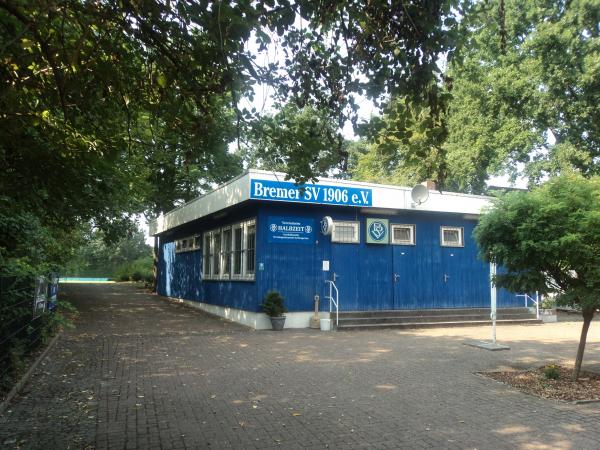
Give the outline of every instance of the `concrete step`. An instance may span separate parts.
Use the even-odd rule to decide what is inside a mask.
[[[388,329],[404,329],[427,328],[460,327],[487,325],[491,325],[491,320],[478,320],[476,321],[458,321],[436,322],[418,322],[414,323],[400,322],[375,323],[359,324],[343,324],[340,322],[337,331],[365,330]],[[519,319],[497,320],[497,325],[535,325],[544,323],[540,320],[534,318],[532,319]]]
[[[351,317],[339,316],[339,324],[349,325],[395,323],[414,323],[453,322],[465,322],[486,321],[490,320],[489,314],[474,314],[468,315],[465,314],[461,315],[444,315],[437,316],[433,315],[423,316],[399,316],[395,315],[376,317]],[[497,320],[528,320],[536,317],[528,313],[517,313],[513,314],[497,314]]]
[[[425,316],[449,316],[465,314],[470,315],[480,314],[489,317],[490,312],[490,308],[462,308],[458,309],[431,309],[409,310],[389,310],[367,311],[340,311],[339,316],[344,318],[359,317],[387,317],[391,316],[402,317]],[[497,314],[530,314],[529,308],[518,307],[516,308],[498,308]]]

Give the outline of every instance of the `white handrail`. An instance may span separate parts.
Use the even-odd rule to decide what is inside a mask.
[[[535,294],[536,298],[535,299],[528,295],[527,293],[523,294],[518,294],[515,296],[520,297],[524,297],[525,305],[525,307],[528,307],[528,303],[529,299],[534,305],[535,303],[536,311],[536,318],[539,319],[540,317],[539,313],[540,299],[539,293],[537,290]]]
[[[334,282],[330,280],[325,280],[325,282],[329,284],[329,296],[325,297],[329,299],[329,311],[331,315],[332,311],[332,306],[335,305],[336,311],[336,329],[338,325],[339,313],[339,292]],[[333,293],[335,289],[335,298],[334,300]]]

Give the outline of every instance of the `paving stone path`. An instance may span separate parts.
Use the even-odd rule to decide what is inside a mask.
[[[510,326],[498,328],[498,337],[512,348],[507,352],[489,352],[462,345],[468,339],[489,337],[488,327],[408,331],[391,330],[330,333],[308,330],[273,332],[255,332],[166,301],[128,285],[106,284],[98,285],[61,285],[62,291],[81,311],[75,328],[64,333],[33,376],[24,392],[0,418],[0,448],[65,448],[164,449],[205,448],[476,448],[480,449],[517,448],[600,448],[600,404],[575,405],[534,398],[474,373],[506,367],[532,367],[555,361],[568,361],[575,353],[580,323],[561,323],[538,326]],[[600,322],[591,326],[585,362],[587,368],[600,369]]]

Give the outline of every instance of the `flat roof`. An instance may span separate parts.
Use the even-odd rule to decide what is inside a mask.
[[[411,198],[411,188],[405,187],[329,178],[318,178],[317,183],[308,183],[300,187],[290,180],[286,181],[286,173],[254,169],[250,169],[244,173],[221,185],[212,191],[184,204],[149,222],[149,234],[154,236],[182,225],[209,215],[229,207],[248,201],[266,201],[343,206],[364,209],[363,212],[377,214],[379,210],[389,214],[391,210],[400,210],[455,213],[469,215],[479,215],[482,209],[490,204],[492,197],[433,190],[429,190],[428,200],[418,205]]]

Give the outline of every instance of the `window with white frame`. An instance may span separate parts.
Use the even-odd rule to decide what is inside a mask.
[[[175,253],[187,252],[201,249],[201,238],[200,234],[195,236],[192,236],[181,239],[175,241]]]
[[[256,223],[253,219],[204,233],[203,271],[204,279],[254,280],[255,274],[256,244]]]
[[[391,239],[392,244],[399,245],[415,245],[415,225],[395,224],[391,224]]]
[[[454,247],[464,247],[464,229],[461,227],[451,227],[441,226],[440,229],[440,234],[441,246]]]
[[[357,221],[333,221],[333,227],[331,241],[341,243],[360,243],[360,223]]]

